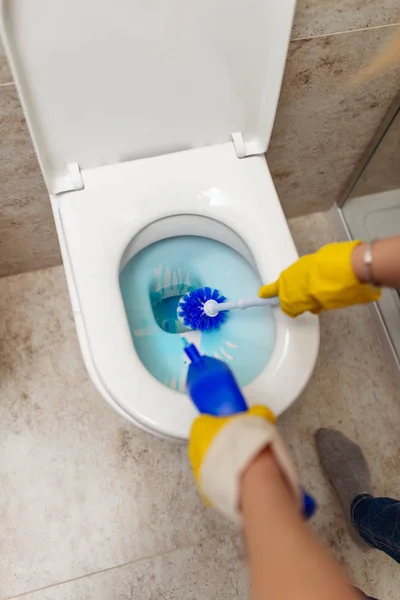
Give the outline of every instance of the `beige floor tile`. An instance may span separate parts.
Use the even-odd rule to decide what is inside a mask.
[[[396,23],[400,21],[400,6],[398,0],[376,0],[372,1],[352,0],[341,0],[333,2],[332,0],[298,0],[292,34],[292,38],[306,37],[364,28],[374,27]]]
[[[144,433],[123,420],[100,398],[85,372],[78,347],[62,267],[0,280],[0,457],[0,477],[1,483],[0,502],[0,598],[21,593],[158,553],[195,543],[207,537],[232,530],[211,511],[203,508],[193,483],[184,445],[165,441]]]
[[[197,546],[178,550],[167,554],[73,581],[45,590],[23,596],[24,600],[177,600],[214,600],[243,599],[247,597],[247,587],[243,568],[234,545],[229,539],[203,542]]]
[[[201,506],[193,484],[184,446],[157,439],[127,425],[95,392],[84,370],[77,344],[62,267],[0,280],[0,401],[0,477],[3,483],[0,495],[0,599],[52,585],[56,586],[31,595],[28,600],[85,600],[89,598],[125,600],[136,598],[246,598],[247,587],[237,542],[231,542],[232,529],[215,515]],[[291,448],[304,485],[316,498],[320,507],[311,525],[362,589],[382,600],[395,600],[400,584],[400,567],[376,550],[363,553],[349,539],[337,499],[321,470],[314,444],[314,433],[319,426],[338,428],[361,444],[370,463],[376,493],[400,497],[399,442],[400,402],[366,307],[358,307],[321,315],[321,349],[315,375],[301,398],[280,420],[280,428]],[[300,253],[309,252],[338,237],[330,213],[292,219],[290,224]],[[60,585],[55,584],[140,559],[137,563]]]
[[[400,586],[400,567],[382,553],[373,550],[363,553],[354,545],[347,533],[339,504],[321,469],[315,447],[314,435],[319,426],[338,429],[360,444],[368,460],[371,469],[374,492],[378,495],[386,495],[400,499],[400,471],[398,458],[400,454],[400,394],[386,365],[385,358],[367,307],[354,307],[324,314],[320,317],[321,333],[320,353],[314,376],[299,401],[281,417],[279,427],[290,445],[304,485],[317,498],[319,509],[312,523],[313,528],[325,542],[361,589],[381,600],[397,599]],[[310,252],[331,241],[339,240],[330,212],[292,219],[290,226],[300,253]]]

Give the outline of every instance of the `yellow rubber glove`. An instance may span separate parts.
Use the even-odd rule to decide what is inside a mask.
[[[360,283],[353,270],[351,260],[353,249],[362,242],[356,240],[349,242],[333,243],[323,247],[315,253],[301,257],[281,274],[278,280],[271,284],[262,286],[259,291],[259,297],[266,298],[279,295],[281,309],[291,317],[295,317],[307,311],[317,314],[322,311],[375,301],[380,298],[381,290],[369,284]]]
[[[200,493],[206,503],[213,506],[226,516],[235,521],[240,521],[239,505],[240,483],[242,473],[261,450],[269,445],[281,470],[286,479],[301,510],[303,505],[302,494],[297,475],[288,450],[273,424],[276,420],[273,414],[266,406],[252,406],[248,411],[225,417],[202,415],[195,420],[192,427],[189,444],[189,458]]]

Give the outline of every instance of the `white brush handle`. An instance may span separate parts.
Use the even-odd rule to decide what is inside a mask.
[[[279,296],[268,298],[256,298],[242,299],[235,301],[219,303],[220,311],[224,311],[236,309],[245,309],[253,307],[264,306],[275,306],[279,305]]]
[[[261,298],[241,299],[237,301],[219,303],[215,300],[210,299],[205,302],[203,309],[205,314],[210,317],[215,317],[220,312],[235,309],[244,309],[252,307],[265,306],[274,306],[279,305],[279,297],[275,296],[275,297],[265,299]]]

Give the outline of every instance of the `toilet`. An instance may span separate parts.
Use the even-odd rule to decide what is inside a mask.
[[[2,37],[52,204],[81,349],[89,375],[105,400],[126,419],[148,432],[171,439],[187,439],[196,411],[183,389],[172,389],[153,376],[142,361],[133,340],[119,278],[129,262],[152,245],[170,239],[202,238],[223,244],[249,263],[261,282],[271,282],[298,257],[265,158],[276,111],[296,0],[84,0],[35,0],[1,0]],[[274,343],[268,362],[243,388],[249,404],[266,403],[278,416],[294,402],[310,379],[318,355],[319,329],[317,317],[307,313],[293,321],[277,307],[272,309],[275,330]],[[157,328],[142,282],[136,282],[148,323]],[[192,339],[201,346],[200,333],[192,332]]]

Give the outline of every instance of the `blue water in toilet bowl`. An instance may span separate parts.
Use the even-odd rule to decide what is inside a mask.
[[[134,346],[143,364],[156,379],[169,388],[184,393],[187,368],[187,360],[183,351],[182,336],[195,343],[202,353],[219,358],[229,364],[241,386],[248,384],[262,372],[271,357],[275,342],[275,321],[271,307],[260,307],[243,310],[230,311],[228,321],[217,332],[187,332],[176,318],[176,306],[181,296],[191,289],[207,286],[217,288],[230,300],[257,296],[261,281],[257,272],[243,256],[228,246],[208,238],[193,236],[180,236],[159,241],[148,246],[132,257],[120,273],[120,286]]]

